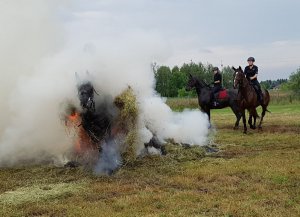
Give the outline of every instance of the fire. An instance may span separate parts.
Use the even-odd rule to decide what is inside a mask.
[[[81,143],[80,132],[82,128],[80,125],[81,123],[81,119],[80,114],[76,111],[72,111],[72,113],[71,114],[66,116],[65,121],[65,125],[67,128],[75,130],[76,138],[74,144],[74,149],[76,153],[81,153],[82,151]]]
[[[79,118],[79,114],[77,112],[73,112],[70,116],[69,114],[69,120],[73,122],[77,121]]]
[[[76,136],[74,144],[74,150],[76,154],[80,154],[92,149],[95,149],[92,147],[96,147],[91,140],[87,133],[81,125],[81,116],[79,112],[74,111],[69,115],[67,116],[65,120],[65,124],[67,128],[75,130],[75,134]]]

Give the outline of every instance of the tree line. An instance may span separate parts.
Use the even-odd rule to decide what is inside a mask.
[[[196,96],[195,91],[186,92],[185,88],[190,74],[196,77],[203,80],[208,84],[212,84],[213,80],[212,64],[195,63],[191,61],[190,63],[184,63],[181,67],[175,66],[171,68],[168,66],[159,66],[153,63],[152,68],[155,75],[156,82],[155,89],[159,93],[164,97],[177,97]],[[300,67],[296,72],[291,75],[289,79],[283,79],[262,81],[261,84],[263,88],[270,89],[276,88],[280,86],[284,86],[284,88],[290,90],[299,91],[300,87]],[[221,69],[222,79],[222,86],[225,88],[233,88],[233,71],[230,66],[226,66]]]

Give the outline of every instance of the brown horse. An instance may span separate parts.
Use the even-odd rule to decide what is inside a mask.
[[[258,101],[258,97],[256,92],[252,85],[250,83],[246,78],[244,73],[240,65],[238,69],[237,69],[233,67],[231,68],[235,71],[234,78],[234,88],[238,88],[239,93],[238,100],[238,104],[241,110],[244,126],[244,133],[247,133],[246,119],[245,112],[246,108],[249,112],[249,119],[248,123],[249,123],[251,128],[254,129],[256,128],[256,119],[258,116],[255,108],[261,105],[262,107],[262,112],[260,122],[258,126],[259,129],[262,129],[262,124],[266,111],[268,111],[267,108],[269,104],[270,100],[270,96],[268,91],[267,90],[263,90],[263,99],[261,103]],[[254,119],[254,125],[252,125],[252,116]]]

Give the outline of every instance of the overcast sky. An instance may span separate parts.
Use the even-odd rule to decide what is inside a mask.
[[[249,1],[243,0],[88,0],[47,0],[61,6],[60,14],[68,26],[73,26],[74,20],[83,23],[76,31],[76,35],[91,33],[91,38],[94,33],[93,28],[105,29],[104,33],[119,34],[121,39],[137,33],[144,33],[141,35],[149,35],[149,44],[159,38],[157,46],[168,51],[167,57],[161,58],[157,56],[152,59],[160,65],[181,65],[192,60],[196,62],[210,63],[220,67],[222,62],[224,66],[246,66],[246,59],[250,56],[254,56],[259,69],[259,80],[286,78],[300,66],[300,26],[299,22],[300,0],[253,0]],[[10,1],[0,0],[0,9]],[[26,6],[27,1],[19,1],[20,5]],[[151,41],[151,37],[156,39]]]
[[[168,59],[157,63],[172,65],[180,65],[191,60],[195,62],[201,61],[205,63],[208,62],[218,66],[222,65],[240,65],[245,66],[247,57],[252,55],[257,59],[256,63],[259,67],[260,80],[279,78],[287,78],[291,72],[295,71],[300,65],[300,29],[299,20],[300,0],[253,0],[249,1],[241,0],[152,0],[126,0],[124,1],[103,1],[90,5],[80,4],[80,10],[84,9],[88,13],[93,14],[102,13],[104,19],[107,19],[107,25],[114,25],[117,23],[125,29],[140,29],[158,34],[167,39],[172,52]]]

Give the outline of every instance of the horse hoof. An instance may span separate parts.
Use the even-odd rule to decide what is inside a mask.
[[[238,128],[240,127],[236,126],[232,129],[237,130],[238,130]]]
[[[250,126],[251,129],[255,130],[257,128],[254,126]]]

